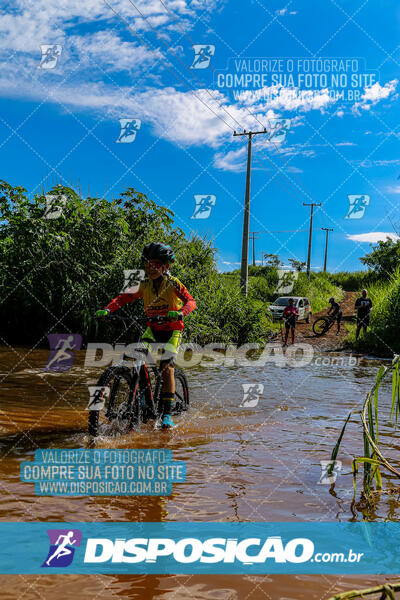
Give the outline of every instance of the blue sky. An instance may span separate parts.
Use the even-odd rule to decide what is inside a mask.
[[[302,202],[322,202],[322,208],[315,211],[312,267],[319,270],[323,263],[324,235],[320,227],[331,227],[328,267],[330,271],[360,269],[359,257],[369,251],[369,243],[395,233],[391,223],[399,223],[400,174],[398,108],[400,52],[399,38],[400,6],[393,0],[266,1],[162,0],[81,0],[20,0],[4,3],[0,13],[0,143],[1,177],[12,184],[24,186],[32,194],[59,181],[76,186],[79,180],[83,192],[115,197],[127,187],[133,187],[174,211],[177,225],[189,234],[193,230],[213,237],[221,270],[239,267],[241,247],[246,160],[246,138],[233,137],[233,131],[266,129],[268,134],[255,136],[253,146],[250,230],[260,232],[256,245],[258,262],[262,252],[278,254],[285,265],[289,258],[306,259],[309,210]],[[120,133],[119,119],[139,119],[142,123],[133,143],[116,143]],[[208,219],[192,219],[196,195],[216,196]],[[191,69],[195,54],[193,45],[210,45],[214,50],[207,68]],[[348,219],[349,195],[370,197],[362,219]],[[39,68],[43,44],[62,46],[54,68]],[[284,140],[274,141],[270,130],[279,119],[291,120]],[[247,89],[240,77],[234,90],[227,86],[228,78],[249,73]],[[346,76],[345,80],[332,79],[333,68]],[[262,82],[254,76],[264,74]]]

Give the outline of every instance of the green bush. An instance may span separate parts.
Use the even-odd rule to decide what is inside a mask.
[[[120,198],[111,202],[96,198],[81,199],[72,189],[59,185],[48,193],[66,201],[60,217],[53,219],[43,218],[46,207],[46,197],[40,194],[29,200],[25,188],[12,186],[0,180],[0,291],[2,300],[0,307],[3,337],[11,342],[40,343],[49,332],[77,331],[86,336],[94,333],[97,324],[93,316],[96,309],[102,307],[120,292],[124,281],[124,269],[139,269],[141,250],[144,244],[153,239],[167,240],[172,235],[182,240],[182,232],[172,229],[173,213],[166,208],[158,206],[144,195],[130,188]],[[143,315],[138,306],[133,311],[138,318]]]

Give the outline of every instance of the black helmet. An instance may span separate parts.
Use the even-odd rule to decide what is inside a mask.
[[[144,247],[142,253],[142,260],[159,260],[164,264],[168,264],[174,261],[174,253],[170,246],[162,243],[152,242]]]
[[[335,301],[334,297],[332,297],[329,299],[329,303],[331,303]]]

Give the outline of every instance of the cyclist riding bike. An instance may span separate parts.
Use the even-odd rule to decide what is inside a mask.
[[[340,335],[340,330],[341,322],[343,314],[340,308],[340,306],[335,300],[333,296],[329,300],[330,305],[331,305],[327,313],[334,322],[336,319],[337,325],[337,331],[336,335]]]
[[[284,346],[286,346],[288,341],[289,331],[290,329],[291,333],[292,345],[295,341],[295,330],[297,319],[299,315],[298,309],[294,306],[294,302],[293,298],[290,298],[286,307],[283,313],[283,319],[285,323],[285,337]]]
[[[167,429],[175,426],[171,414],[174,401],[175,389],[174,361],[178,353],[182,332],[184,327],[182,318],[196,308],[196,302],[182,283],[176,278],[169,275],[169,266],[174,260],[174,253],[170,246],[160,243],[154,242],[145,246],[142,253],[147,278],[141,281],[138,291],[134,293],[126,292],[120,294],[115,298],[103,309],[96,312],[96,317],[105,317],[126,304],[142,298],[146,314],[148,318],[147,327],[142,336],[142,340],[151,353],[151,343],[158,343],[163,345],[163,353],[167,358],[161,357],[160,368],[163,382],[161,396],[163,407],[162,427]],[[166,317],[166,320],[152,321],[152,317]]]

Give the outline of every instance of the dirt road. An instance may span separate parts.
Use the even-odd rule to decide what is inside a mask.
[[[343,348],[343,341],[347,334],[347,331],[344,325],[347,322],[351,321],[354,314],[354,304],[357,296],[357,292],[345,292],[344,298],[340,305],[343,315],[343,319],[339,336],[336,335],[337,328],[336,324],[322,337],[315,336],[312,330],[312,323],[318,318],[327,314],[328,308],[317,313],[313,314],[310,325],[302,321],[297,324],[296,329],[296,341],[308,343],[316,347],[316,349],[323,351],[328,351],[339,350]]]

